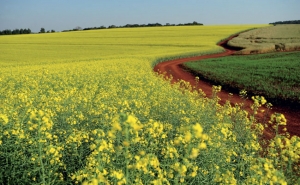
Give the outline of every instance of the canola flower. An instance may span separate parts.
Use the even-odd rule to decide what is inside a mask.
[[[259,141],[259,135],[263,129],[258,122],[253,130],[253,120],[249,119],[247,113],[238,105],[232,106],[228,103],[224,106],[219,105],[217,94],[221,87],[216,87],[214,99],[203,98],[198,92],[190,91],[190,85],[184,82],[172,85],[159,75],[152,72],[152,66],[155,60],[165,56],[172,56],[189,52],[205,52],[218,49],[215,45],[217,41],[235,32],[250,28],[252,26],[216,26],[214,27],[195,27],[140,29],[122,29],[40,35],[32,35],[0,38],[0,49],[5,53],[0,55],[0,130],[2,134],[0,138],[0,180],[2,184],[201,184],[205,183],[214,184],[294,184],[298,182],[300,141],[298,137],[287,138],[279,135],[271,141],[269,150],[264,157]],[[281,115],[274,115],[270,121],[274,125],[283,125],[286,119]],[[21,44],[34,43],[20,51]],[[252,109],[259,107],[265,101],[259,101]],[[12,55],[16,51],[22,52],[18,55]],[[205,33],[210,33],[209,36],[201,37]],[[212,37],[212,30],[218,35]],[[188,90],[181,89],[183,84]],[[8,44],[15,47],[9,48]]]

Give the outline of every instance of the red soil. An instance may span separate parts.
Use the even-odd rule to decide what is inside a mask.
[[[235,36],[233,36],[217,45],[224,47],[226,51],[222,53],[199,56],[186,58],[178,59],[162,62],[158,64],[153,68],[155,72],[163,73],[167,76],[172,75],[173,78],[172,83],[181,80],[188,82],[193,86],[196,86],[196,81],[194,75],[183,68],[182,65],[185,62],[193,61],[211,58],[215,58],[227,56],[232,55],[236,50],[232,48],[225,47],[227,42]],[[300,106],[278,105],[272,107],[272,109],[268,111],[267,107],[261,107],[258,112],[256,119],[261,123],[266,123],[270,120],[270,115],[274,113],[280,113],[284,114],[287,121],[286,129],[291,135],[295,135],[300,136]],[[238,94],[234,94],[229,98],[230,92],[223,90],[217,94],[220,99],[219,103],[223,105],[227,101],[225,100],[230,100],[231,104],[233,105],[237,103],[244,103],[244,109],[248,111],[252,115],[252,111],[250,107],[252,105],[253,101],[249,99],[243,100],[241,98]],[[212,84],[211,84],[200,79],[197,86],[205,93],[207,97],[212,97]],[[271,129],[265,129],[264,136],[270,139],[275,135]],[[264,110],[263,114],[260,110]]]

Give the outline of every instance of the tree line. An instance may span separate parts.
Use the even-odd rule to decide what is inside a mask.
[[[46,31],[45,28],[41,28],[39,33],[54,33],[56,31],[52,29],[50,32],[50,30]]]
[[[123,26],[121,26],[111,25],[107,27],[103,26],[97,27],[91,27],[83,28],[83,29],[79,26],[76,27],[70,30],[63,30],[62,32],[74,31],[87,30],[105,29],[118,28],[125,28],[144,27],[152,27],[171,26],[191,26],[198,25],[202,26],[203,24],[195,21],[191,23],[177,24],[173,24],[167,23],[164,25],[163,25],[159,23],[139,24],[127,24]],[[7,35],[26,34],[30,34],[32,33],[30,29],[29,28],[27,29],[16,29],[12,30],[8,29],[1,31],[0,30],[0,35]],[[37,33],[54,33],[55,31],[54,29],[46,31],[45,28],[41,28],[39,32]]]
[[[7,29],[0,31],[0,35],[9,35],[24,34],[30,34],[32,33],[30,29],[29,28],[27,29],[15,29],[13,30]],[[41,28],[39,33],[53,33],[56,31],[52,29],[50,32],[50,30],[46,31],[45,28]]]
[[[195,21],[191,23],[178,24],[174,24],[166,23],[165,25],[158,23],[140,24],[128,24],[121,26],[111,25],[107,27],[103,26],[98,27],[94,27],[82,28],[78,26],[76,28],[69,30],[63,30],[63,32],[73,31],[88,30],[104,29],[119,28],[126,28],[143,27],[153,27],[170,26],[189,26],[198,25],[202,26],[203,24]]]
[[[300,20],[290,20],[288,21],[279,21],[271,23],[268,23],[273,25],[282,24],[300,24]]]
[[[159,23],[150,23],[146,25],[147,24],[127,24],[124,26],[120,26],[123,27],[150,27],[165,26],[182,26],[197,25],[204,25],[201,23],[199,23],[195,21],[191,23],[177,24],[173,24],[167,23],[164,25],[163,25]]]
[[[28,28],[29,29],[16,29],[12,30],[8,29],[0,31],[0,35],[9,35],[24,34],[30,34],[31,32],[32,31]]]

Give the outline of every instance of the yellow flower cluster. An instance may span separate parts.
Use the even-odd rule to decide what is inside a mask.
[[[8,122],[9,121],[7,116],[3,114],[0,114],[0,117],[3,125],[6,125]]]
[[[279,125],[286,125],[287,121],[284,115],[279,113],[274,113],[276,114],[272,114],[270,119],[269,123]]]
[[[267,159],[259,158],[258,158],[255,165],[253,165],[250,167],[251,171],[255,171],[258,176],[255,177],[257,178],[250,178],[245,181],[249,184],[276,184],[287,185],[287,183],[282,172],[276,169],[272,163],[272,161]]]
[[[253,104],[251,106],[252,111],[253,109],[254,114],[257,114],[258,108],[267,103],[266,99],[262,96],[252,96]]]
[[[190,83],[182,82],[170,85],[171,77],[164,81],[161,75],[152,73],[152,65],[161,58],[203,52],[214,52],[222,50],[215,43],[226,36],[254,26],[206,26],[202,27],[184,27],[121,29],[39,35],[34,34],[15,37],[0,37],[0,44],[0,83],[0,155],[0,167],[1,180],[18,184],[182,184],[220,183],[257,184],[271,180],[275,183],[287,183],[296,184],[299,158],[299,141],[297,137],[289,139],[281,138],[270,142],[271,149],[265,157],[259,160],[263,151],[259,142],[259,135],[253,131],[252,123],[239,105],[232,106],[228,103],[224,106],[219,105],[217,94],[222,87],[214,88],[215,96],[213,100],[204,98],[203,93],[194,91]],[[270,121],[282,124],[285,119],[278,115]],[[259,104],[264,103],[264,99],[260,98]],[[265,162],[269,168],[265,168]]]
[[[120,117],[116,117],[112,119],[111,127],[107,133],[114,133],[114,137],[106,137],[102,130],[94,130],[93,133],[94,142],[89,146],[92,152],[87,158],[88,162],[85,168],[79,171],[71,177],[79,182],[86,178],[86,183],[93,183],[95,180],[87,178],[95,176],[103,178],[101,181],[98,178],[96,182],[115,182],[121,184],[127,182],[131,183],[136,182],[145,183],[146,178],[154,184],[165,183],[171,183],[170,179],[174,179],[175,181],[182,182],[197,175],[198,168],[196,165],[196,159],[200,152],[206,148],[205,142],[209,137],[203,133],[203,129],[199,123],[189,127],[183,127],[173,142],[168,133],[174,129],[171,125],[165,124],[151,120],[143,124],[134,116],[121,114]],[[110,168],[112,164],[116,165],[123,159],[126,165],[121,171],[117,172]],[[186,133],[190,133],[190,138],[186,138]],[[124,174],[131,175],[129,180]],[[167,165],[173,161],[175,165]],[[181,140],[176,143],[175,140]]]

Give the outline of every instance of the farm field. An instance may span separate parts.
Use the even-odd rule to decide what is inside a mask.
[[[205,52],[219,52],[223,49],[215,45],[218,40],[222,39],[230,34],[254,27],[257,25],[251,26],[224,26],[202,27],[171,27],[159,28],[113,29],[85,31],[69,32],[46,34],[15,35],[11,36],[2,36],[0,39],[1,54],[0,58],[1,66],[15,66],[41,64],[48,64],[97,60],[117,58],[139,58],[146,59],[152,62],[158,58],[172,56],[177,56],[197,54]],[[217,31],[211,32],[212,29]]]
[[[200,76],[224,87],[228,87],[234,89],[241,90],[245,89],[250,93],[254,95],[262,95],[268,98],[273,103],[285,101],[297,103],[300,103],[300,86],[299,75],[300,65],[299,60],[300,56],[300,52],[283,52],[279,53],[272,53],[255,55],[239,56],[231,56],[220,58],[208,59],[197,62],[188,62],[183,65],[200,74]]]
[[[186,184],[295,184],[299,183],[299,171],[300,139],[295,136],[288,140],[286,136],[278,135],[271,141],[269,149],[262,149],[260,137],[264,126],[254,121],[254,115],[250,115],[238,106],[232,106],[228,103],[223,106],[219,105],[217,94],[219,87],[214,88],[215,98],[209,99],[196,92],[180,88],[184,82],[171,85],[160,75],[153,73],[153,64],[167,58],[181,57],[223,51],[216,43],[232,34],[255,27],[261,27],[266,25],[230,25],[228,26],[209,26],[115,29],[62,33],[9,36],[0,36],[0,132],[0,184]],[[287,123],[284,116],[276,113],[270,121],[276,131]],[[255,99],[253,107],[254,111],[267,102],[260,96]]]
[[[290,25],[283,25],[271,26],[259,29],[253,30],[239,34],[239,36],[229,41],[228,44],[229,46],[238,47],[243,49],[235,53],[238,54],[243,54],[264,53],[278,51],[291,51],[300,50],[300,25],[296,24]]]

